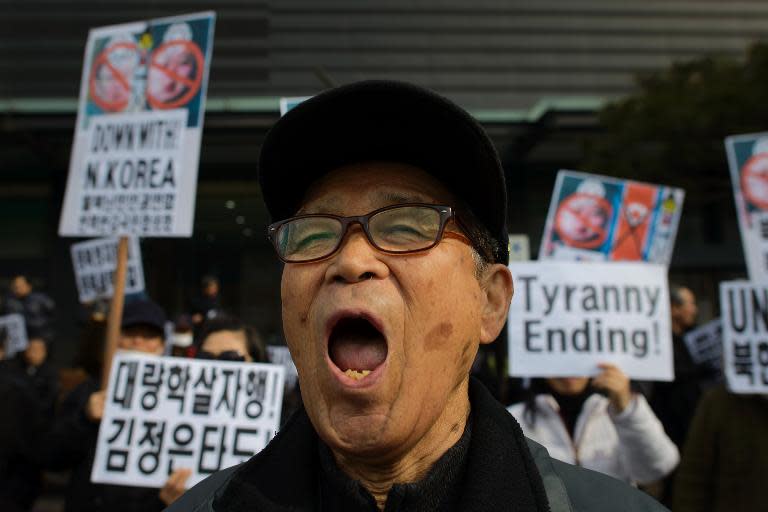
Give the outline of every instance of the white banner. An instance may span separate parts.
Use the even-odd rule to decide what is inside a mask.
[[[97,236],[134,235],[148,237],[189,237],[192,232],[200,144],[213,36],[214,12],[195,14],[92,29],[86,45],[77,120],[66,190],[59,226],[60,236]]]
[[[17,353],[25,350],[28,344],[28,340],[24,318],[21,314],[9,314],[11,315],[0,316],[0,332],[4,331],[5,335],[4,349],[6,360],[12,357]]]
[[[716,370],[722,370],[723,345],[722,340],[722,322],[719,318],[713,320],[686,333],[683,339],[694,363],[698,365],[703,365]]]
[[[742,241],[750,280],[756,282],[768,282],[768,132],[726,137],[725,143]]]
[[[288,347],[284,346],[267,345],[267,350],[268,358],[271,363],[282,365],[285,369],[285,380],[286,388],[291,389],[295,386],[298,378],[297,370],[293,361]]]
[[[603,362],[616,364],[632,379],[670,381],[674,377],[667,274],[665,266],[643,263],[530,262],[510,264],[515,286],[508,322],[510,376],[526,377],[593,376],[600,372],[598,364]]]
[[[744,281],[732,281],[720,283],[720,296],[722,312],[724,371],[729,389],[736,393],[768,393],[768,286]]]
[[[108,238],[88,241],[72,244],[70,248],[80,302],[87,303],[100,298],[110,298],[113,294],[113,280],[117,262],[117,256],[118,238]],[[145,287],[144,275],[139,242],[136,237],[130,237],[129,242],[125,294],[142,292]]]
[[[191,486],[217,471],[244,461],[265,447],[275,434],[279,426],[283,395],[284,370],[282,366],[269,364],[199,360],[119,352],[113,362],[104,414],[100,427],[96,454],[91,477],[93,482],[132,486],[161,487],[174,469],[189,468],[193,473],[186,485]]]

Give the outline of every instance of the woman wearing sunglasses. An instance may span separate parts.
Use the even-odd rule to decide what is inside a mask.
[[[200,340],[196,357],[200,359],[248,362],[268,362],[266,355],[266,350],[263,342],[255,329],[246,325],[236,317],[228,314],[220,314],[215,317],[208,319],[203,326],[199,340]]]

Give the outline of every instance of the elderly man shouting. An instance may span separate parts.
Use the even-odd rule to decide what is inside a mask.
[[[468,373],[480,343],[491,343],[503,328],[514,288],[507,265],[506,192],[503,172],[493,145],[478,124],[454,103],[421,88],[396,82],[363,82],[327,91],[299,105],[279,120],[265,139],[260,158],[260,181],[268,210],[275,221],[267,232],[284,266],[281,291],[284,333],[297,368],[305,405],[262,452],[240,466],[215,474],[182,497],[170,510],[227,511],[438,511],[657,510],[654,501],[615,480],[552,460],[541,446],[526,440],[514,419]]]

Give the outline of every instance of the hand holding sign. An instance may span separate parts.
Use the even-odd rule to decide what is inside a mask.
[[[171,505],[174,502],[186,491],[186,484],[192,473],[191,469],[183,468],[174,471],[169,477],[165,484],[161,489],[159,495],[160,500],[167,506]]]
[[[606,392],[610,401],[612,407],[619,413],[623,412],[629,404],[631,399],[630,379],[617,366],[607,363],[602,363],[597,366],[604,371],[592,379],[592,385],[597,389]]]

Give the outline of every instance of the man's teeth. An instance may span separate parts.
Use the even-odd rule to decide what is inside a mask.
[[[351,369],[347,369],[344,374],[355,380],[360,380],[370,374],[372,372],[369,370],[363,370],[359,371]]]

